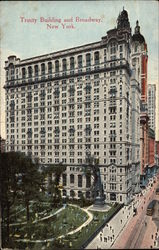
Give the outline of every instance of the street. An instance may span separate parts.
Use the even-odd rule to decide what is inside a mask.
[[[159,205],[158,204],[155,206],[155,210],[153,216],[147,216],[146,214],[146,210],[148,205],[150,201],[154,199],[159,200],[159,195],[155,195],[155,190],[158,184],[157,182],[153,184],[153,187],[149,187],[148,190],[143,192],[143,196],[139,197],[136,197],[134,204],[137,209],[137,215],[131,218],[129,222],[125,227],[122,233],[121,233],[112,247],[114,249],[137,249],[142,248],[149,249],[155,246],[156,246],[155,238],[157,237],[157,228],[159,225],[159,214],[158,209]]]

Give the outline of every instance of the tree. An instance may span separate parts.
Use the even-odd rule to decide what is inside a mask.
[[[20,176],[20,184],[19,188],[21,193],[21,197],[23,200],[24,204],[26,207],[26,213],[27,221],[31,220],[30,219],[30,214],[29,210],[30,201],[34,200],[35,201],[39,201],[40,197],[40,191],[44,190],[44,177],[43,173],[39,171],[39,166],[38,161],[34,161],[33,163],[32,159],[28,156],[25,156],[23,159],[21,167]]]
[[[62,174],[66,169],[66,167],[61,164],[57,164],[59,165],[50,165],[45,171],[45,172],[48,177],[48,191],[51,195],[53,204],[56,206],[60,204],[61,200],[61,191],[59,189],[60,178]]]
[[[9,228],[10,220],[10,211],[11,207],[14,203],[18,192],[18,177],[20,165],[21,160],[22,156],[20,153],[10,152],[6,153],[1,153],[0,156],[0,198],[1,202],[2,222],[2,227],[4,230],[5,218],[6,218],[7,229],[5,233],[3,229],[2,232],[2,247],[4,243],[4,237],[3,237],[5,234],[6,241],[9,245],[9,240],[10,226]]]
[[[104,199],[104,195],[103,186],[101,182],[100,171],[99,164],[99,160],[98,158],[94,158],[94,156],[92,156],[89,154],[88,153],[86,159],[86,163],[85,167],[84,172],[86,176],[93,176],[94,180],[91,188],[92,192],[92,197],[94,200],[95,201],[97,195],[100,194]]]
[[[2,241],[3,246],[5,242],[3,239],[6,239],[5,247],[9,246],[10,222],[10,214],[11,206],[15,205],[15,201],[18,200],[18,202],[24,201],[26,207],[27,213],[27,221],[29,221],[29,204],[30,200],[38,198],[40,189],[43,188],[43,176],[39,170],[39,165],[37,161],[33,162],[30,158],[19,152],[9,152],[7,153],[1,153],[0,156],[0,195],[2,215],[2,225],[3,229],[2,236]],[[4,227],[5,223],[7,224],[7,229],[5,233]]]
[[[71,190],[70,195],[73,200],[75,196],[75,191],[73,190]]]

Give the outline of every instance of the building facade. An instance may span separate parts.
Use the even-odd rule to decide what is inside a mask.
[[[143,181],[145,178],[145,170],[147,167],[149,163],[148,155],[149,145],[148,146],[149,141],[148,137],[149,133],[148,121],[149,119],[148,115],[147,100],[147,70],[148,56],[147,45],[145,39],[141,33],[140,32],[140,28],[139,23],[137,20],[134,34],[132,37],[132,45],[134,53],[133,52],[132,59],[132,65],[134,65],[136,70],[136,79],[138,80],[140,87],[141,92],[140,97],[140,173],[141,179],[143,176]]]
[[[159,168],[159,141],[155,141],[155,162],[157,167]]]
[[[152,167],[154,166],[155,162],[155,136],[154,129],[153,131],[150,127],[149,129],[149,155],[148,153],[149,161],[149,166]]]
[[[156,85],[156,132],[155,130],[156,137],[156,141],[159,141],[159,97],[158,99],[159,95],[159,82],[157,82]]]
[[[123,10],[120,14],[117,20],[117,28],[108,31],[106,36],[102,37],[100,41],[93,43],[44,55],[22,60],[14,56],[9,56],[5,63],[6,77],[5,89],[6,97],[6,117],[7,151],[21,151],[34,157],[38,157],[42,165],[65,163],[67,168],[61,180],[63,187],[63,196],[71,196],[80,197],[82,192],[88,199],[91,195],[91,186],[93,182],[93,175],[89,178],[84,174],[87,166],[86,158],[89,154],[98,160],[106,201],[107,202],[116,202],[128,204],[132,198],[132,193],[137,192],[139,187],[140,157],[140,131],[139,127],[140,121],[141,80],[137,69],[133,59],[137,53],[135,45],[136,39],[132,37],[130,25],[127,11]]]
[[[154,84],[148,84],[148,110],[149,122],[149,126],[155,133],[156,129],[156,85]]]

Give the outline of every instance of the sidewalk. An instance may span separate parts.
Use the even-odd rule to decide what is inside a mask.
[[[131,203],[129,206],[124,206],[106,225],[100,232],[92,241],[86,248],[87,249],[95,249],[99,248],[104,249],[109,249],[113,243],[125,226],[132,216],[133,212],[133,208]]]

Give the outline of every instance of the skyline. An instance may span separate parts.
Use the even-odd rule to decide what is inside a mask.
[[[133,34],[137,19],[139,22],[141,33],[145,38],[148,48],[148,83],[156,84],[158,89],[158,39],[158,5],[157,1],[151,1],[151,3],[144,1],[92,1],[86,2],[80,1],[76,2],[76,6],[72,1],[64,2],[48,2],[42,1],[38,3],[34,1],[22,2],[10,2],[1,2],[1,38],[1,135],[5,138],[5,126],[4,97],[4,90],[3,88],[5,80],[4,62],[8,56],[13,54],[22,59],[33,57],[73,47],[80,46],[84,44],[91,43],[98,41],[104,36],[109,29],[113,29],[116,25],[116,21],[120,11],[122,11],[123,7],[128,11],[129,20],[132,31]],[[61,25],[57,28],[48,28],[47,23],[39,21],[40,17],[60,19],[63,21],[67,18],[74,20],[73,24],[75,28],[65,28]],[[75,22],[75,17],[86,19],[90,18],[95,19],[100,19],[100,22]],[[37,23],[29,22],[22,22],[21,17],[28,19],[37,19]],[[60,22],[54,22],[52,23],[55,27]],[[159,141],[159,130],[158,130],[157,137]],[[159,126],[159,122],[156,127],[159,128]],[[150,18],[147,18],[149,14]]]

